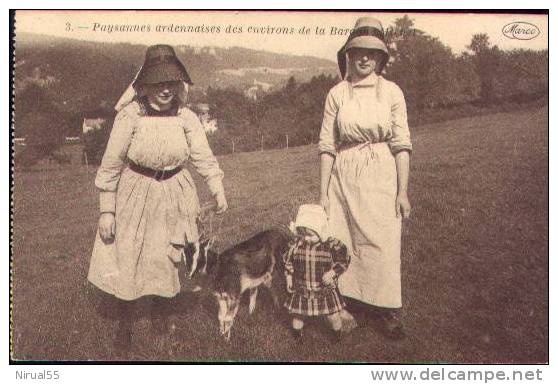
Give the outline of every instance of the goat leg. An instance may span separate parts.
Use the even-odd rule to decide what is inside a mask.
[[[250,289],[250,295],[249,310],[249,314],[253,314],[254,310],[255,310],[256,302],[258,291],[258,287],[256,287]]]
[[[280,306],[278,298],[272,285],[273,277],[271,273],[267,273],[265,280],[264,279],[263,284],[269,291],[275,308],[279,310]]]

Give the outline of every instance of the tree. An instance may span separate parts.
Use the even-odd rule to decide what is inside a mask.
[[[296,81],[294,77],[295,76],[290,76],[285,87],[285,92],[290,93],[296,91],[297,85]]]
[[[59,154],[55,153],[64,142],[65,135],[68,129],[68,125],[64,116],[53,104],[45,88],[38,84],[32,83],[21,90],[16,90],[16,106],[14,120],[14,125],[18,127],[18,132],[23,133],[26,146],[24,150],[15,157],[16,163],[25,166],[31,165],[48,156],[52,156],[59,161],[67,161]]]
[[[496,82],[497,74],[500,65],[501,53],[497,46],[491,47],[488,35],[484,33],[473,35],[470,45],[467,48],[473,52],[474,56],[474,61],[479,79],[480,79],[480,96],[483,101],[488,102],[493,102],[496,98]]]
[[[408,103],[411,108],[425,109],[454,103],[458,100],[459,90],[455,88],[456,81],[459,77],[458,60],[451,50],[439,40],[414,27],[413,21],[405,15],[404,17],[397,19],[387,35],[387,42],[390,47],[392,59],[386,75],[395,80],[404,91]]]
[[[489,38],[487,34],[485,33],[481,33],[483,34],[477,34],[473,35],[470,45],[467,48],[471,50],[476,55],[478,55],[487,52],[490,48]]]

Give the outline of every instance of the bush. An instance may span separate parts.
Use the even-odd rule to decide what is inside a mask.
[[[22,90],[16,93],[16,106],[14,118],[14,124],[17,128],[16,132],[25,138],[26,147],[15,158],[16,165],[29,166],[48,156],[52,156],[60,147],[64,142],[66,133],[68,130],[67,118],[51,103],[47,95],[45,88],[35,84],[31,84]],[[56,155],[53,158],[63,161],[63,157]]]

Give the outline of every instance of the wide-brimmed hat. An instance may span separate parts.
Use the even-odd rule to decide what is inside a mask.
[[[136,86],[146,84],[151,84],[174,81],[181,81],[189,84],[193,84],[184,66],[177,57],[173,48],[168,45],[153,45],[147,49],[144,63],[132,85]]]
[[[342,78],[345,78],[347,71],[347,51],[352,48],[362,48],[380,51],[383,55],[383,61],[378,63],[379,73],[383,69],[389,58],[389,52],[385,43],[385,39],[383,27],[380,21],[372,17],[363,17],[358,19],[352,31],[343,47],[337,53],[338,63]]]
[[[299,227],[307,228],[313,230],[319,236],[322,241],[326,240],[329,236],[327,215],[324,209],[321,205],[313,204],[304,204],[299,207],[296,219],[294,223],[291,223],[292,229],[295,229]]]

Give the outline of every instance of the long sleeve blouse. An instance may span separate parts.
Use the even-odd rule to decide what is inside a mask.
[[[358,82],[352,82],[348,80],[343,80],[331,89],[326,99],[320,135],[319,148],[320,153],[329,153],[335,157],[338,147],[346,145],[368,142],[376,143],[387,142],[393,154],[403,150],[411,151],[412,147],[407,119],[407,113],[405,99],[402,91],[396,84],[379,76],[373,74]]]
[[[223,173],[209,146],[205,132],[197,115],[187,108],[180,108],[175,116],[147,116],[140,103],[133,102],[117,114],[104,155],[95,180],[95,185],[100,191],[100,206],[101,212],[115,212],[116,193],[121,173],[127,163],[131,161],[142,166],[156,170],[168,170],[185,165],[187,161],[191,162],[195,169],[204,179],[213,195],[224,192],[222,183]]]

